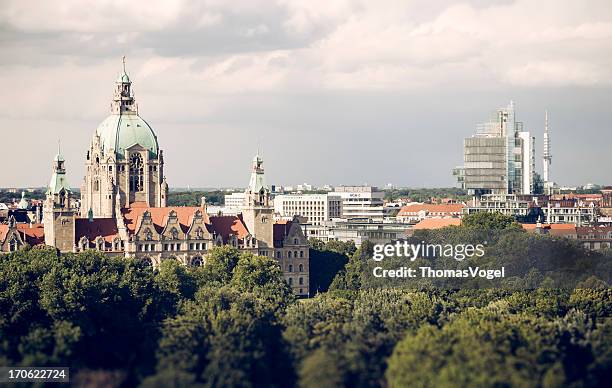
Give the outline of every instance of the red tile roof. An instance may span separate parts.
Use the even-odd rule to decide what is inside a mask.
[[[191,225],[195,212],[198,210],[202,211],[203,218],[205,223],[209,223],[207,214],[203,210],[201,207],[152,207],[140,206],[141,203],[134,203],[130,205],[136,204],[138,206],[123,209],[123,216],[128,232],[135,233],[139,220],[145,211],[149,211],[153,222],[158,232],[161,233],[166,224],[169,213],[173,210],[176,212],[179,223],[184,233],[186,233]]]
[[[447,214],[449,215],[456,214],[460,214],[465,206],[466,205],[453,203],[451,204],[415,204],[404,206],[400,210],[397,216],[416,214],[422,211],[429,213]]]
[[[414,225],[413,230],[428,229],[437,229],[449,226],[459,226],[461,223],[461,219],[457,218],[429,218],[425,219]]]
[[[572,236],[576,235],[576,224],[541,224],[541,228],[548,234],[554,236],[568,236],[568,235]],[[521,224],[526,231],[533,232],[537,229],[537,224]]]
[[[2,241],[4,240],[7,233],[9,229],[8,225],[6,224],[0,224],[0,241]]]
[[[236,235],[240,239],[244,239],[249,233],[247,228],[243,221],[242,217],[240,216],[221,215],[221,216],[209,216],[209,222],[212,228],[211,232],[215,232],[220,235],[223,239],[224,243],[226,243],[231,235]]]
[[[16,227],[17,231],[21,234],[22,240],[32,246],[44,244],[44,228],[43,224],[16,223]],[[5,224],[0,224],[0,241],[4,240],[9,230],[9,225]]]

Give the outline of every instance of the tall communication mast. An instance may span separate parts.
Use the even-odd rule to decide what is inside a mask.
[[[550,180],[550,167],[552,160],[550,141],[549,124],[548,113],[546,109],[545,114],[545,125],[543,141],[543,173],[544,187],[549,195],[552,187],[552,183]]]

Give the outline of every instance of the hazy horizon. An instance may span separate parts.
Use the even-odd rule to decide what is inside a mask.
[[[259,148],[263,156],[268,184],[294,185],[305,182],[315,185],[368,184],[384,187],[388,183],[405,187],[453,187],[452,167],[462,164],[463,139],[474,134],[476,124],[486,120],[491,112],[515,100],[517,117],[536,138],[536,169],[542,170],[541,153],[545,109],[549,112],[552,142],[552,179],[562,185],[611,184],[612,104],[612,5],[607,1],[580,2],[560,1],[376,1],[240,1],[236,2],[198,1],[95,1],[84,8],[79,1],[7,1],[0,9],[0,83],[0,135],[2,139],[0,187],[37,187],[47,185],[60,138],[71,186],[81,187],[85,155],[95,129],[108,114],[114,84],[124,54],[141,116],[152,126],[164,151],[167,181],[171,187],[244,187],[248,182],[250,161]]]

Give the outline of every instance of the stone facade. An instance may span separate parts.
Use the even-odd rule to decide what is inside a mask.
[[[284,273],[285,278],[298,296],[309,296],[309,245],[297,218],[290,221],[274,222],[274,211],[269,188],[266,184],[262,159],[258,154],[252,161],[250,183],[246,190],[243,209],[236,215],[208,215],[204,198],[198,207],[167,207],[168,186],[163,173],[163,156],[152,128],[139,117],[129,78],[125,70],[116,83],[114,99],[111,105],[111,115],[96,130],[86,156],[86,173],[82,187],[80,217],[75,206],[65,174],[64,159],[59,152],[53,163],[53,172],[43,210],[44,234],[41,239],[45,244],[56,247],[61,252],[77,252],[93,249],[113,255],[135,258],[155,267],[165,260],[176,260],[187,266],[205,266],[207,254],[214,246],[230,245],[244,251],[276,259]],[[17,247],[24,244],[25,233],[11,230],[3,231],[7,237],[0,239],[2,243]]]
[[[131,203],[142,202],[150,206],[165,207],[167,198],[168,186],[164,179],[164,169],[163,151],[159,149],[156,135],[148,123],[139,116],[138,108],[133,95],[132,84],[125,70],[116,82],[110,115],[97,127],[86,155],[85,168],[86,173],[81,190],[81,216],[86,218],[91,210],[94,217],[115,217],[116,201],[118,199],[121,208],[129,207]]]

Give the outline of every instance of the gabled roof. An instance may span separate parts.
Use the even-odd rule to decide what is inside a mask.
[[[43,224],[16,223],[15,227],[21,236],[22,240],[32,246],[44,244],[44,229]],[[4,241],[9,230],[9,225],[5,224],[0,224],[0,241]]]
[[[228,215],[223,215],[219,216],[210,216],[209,219],[210,229],[208,230],[212,233],[215,232],[222,237],[225,244],[231,235],[236,235],[239,239],[243,239],[249,235],[249,231],[244,223],[241,215],[236,216]]]
[[[201,207],[150,207],[142,206],[142,203],[136,203],[129,208],[123,210],[123,216],[129,233],[135,233],[144,212],[149,211],[154,225],[158,233],[161,233],[167,222],[170,211],[175,211],[180,225],[183,232],[187,233],[190,227],[196,211],[201,210],[204,222],[209,224],[208,217]]]

